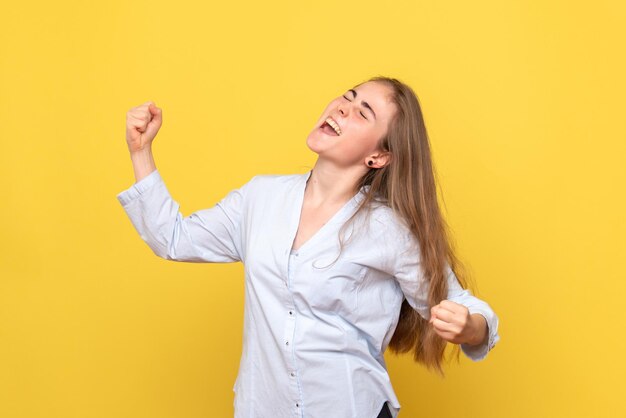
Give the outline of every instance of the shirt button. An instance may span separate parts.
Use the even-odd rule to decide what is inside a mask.
[[[293,312],[291,311],[289,311],[289,315],[293,315]]]
[[[289,374],[293,377],[295,377],[295,373],[293,372],[292,372]]]
[[[300,406],[299,403],[296,403],[296,407],[299,407]]]
[[[289,343],[290,342],[286,341],[286,345],[289,345]]]

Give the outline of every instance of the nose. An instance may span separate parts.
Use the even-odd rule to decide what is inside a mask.
[[[343,103],[339,105],[338,109],[341,116],[345,117],[347,114],[347,107],[348,105],[344,103]]]
[[[352,111],[353,107],[357,106],[354,101],[346,101],[344,100],[339,104],[337,108],[339,112],[342,117],[346,117],[350,115]]]

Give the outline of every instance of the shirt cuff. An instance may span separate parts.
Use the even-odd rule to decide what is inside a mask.
[[[119,202],[124,206],[136,199],[143,193],[149,189],[154,185],[162,181],[159,171],[156,169],[140,180],[127,189],[121,192],[116,196]]]
[[[492,329],[494,323],[490,323],[488,315],[482,312],[476,311],[472,311],[470,308],[470,314],[477,313],[481,314],[486,319],[488,338],[482,343],[477,345],[461,344],[462,351],[473,361],[479,361],[485,358],[490,350],[491,350],[500,339],[496,329]]]

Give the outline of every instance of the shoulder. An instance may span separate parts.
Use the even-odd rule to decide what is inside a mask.
[[[397,213],[390,207],[382,203],[380,204],[375,204],[371,209],[371,214],[370,216],[371,222],[376,224],[384,230],[388,231],[393,234],[404,233],[402,234],[409,232],[409,228],[406,222],[401,215]]]
[[[370,208],[369,225],[373,229],[378,240],[385,244],[395,248],[402,247],[414,247],[416,244],[416,239],[408,224],[404,218],[390,207],[382,203],[378,203]]]
[[[276,186],[292,184],[296,182],[304,176],[306,176],[306,172],[305,174],[258,174],[252,177],[250,181],[260,185],[270,186],[272,185]]]
[[[307,173],[302,174],[259,174],[255,175],[242,186],[243,190],[246,195],[264,196],[269,197],[288,192],[303,181],[306,177]]]

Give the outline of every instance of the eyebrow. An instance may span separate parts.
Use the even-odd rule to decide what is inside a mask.
[[[363,101],[361,102],[363,106],[370,110],[376,120],[376,115],[373,109],[367,102]],[[355,100],[357,96],[357,92],[355,90],[351,89],[348,90],[348,91],[353,93],[354,97]]]

